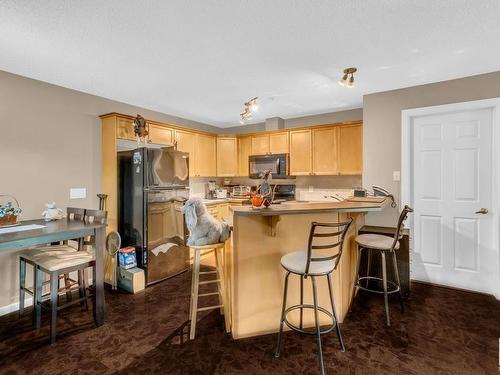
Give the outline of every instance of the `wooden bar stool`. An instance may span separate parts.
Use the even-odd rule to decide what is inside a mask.
[[[190,339],[194,339],[198,312],[219,308],[225,319],[225,328],[228,333],[230,329],[227,307],[226,296],[226,286],[224,280],[224,268],[226,263],[225,250],[226,243],[217,243],[213,244],[200,246],[190,246],[194,253],[192,276],[191,294],[189,315],[191,324],[190,329]],[[214,253],[216,265],[216,270],[212,271],[200,271],[201,259],[201,251],[207,251],[204,253]],[[219,304],[210,306],[198,307],[198,297],[217,295],[219,296]],[[199,294],[199,289],[200,285],[212,284],[217,283],[217,291]],[[211,274],[216,275],[216,279],[200,281],[200,275]]]

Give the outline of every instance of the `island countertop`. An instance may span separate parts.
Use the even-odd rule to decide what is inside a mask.
[[[351,201],[347,200],[340,202],[302,202],[298,201],[290,202],[285,202],[280,204],[272,205],[267,208],[255,209],[250,206],[234,207],[232,209],[235,216],[250,216],[254,215],[263,216],[273,216],[295,214],[301,214],[327,212],[363,212],[382,211],[390,200],[386,198],[381,202],[369,202]]]

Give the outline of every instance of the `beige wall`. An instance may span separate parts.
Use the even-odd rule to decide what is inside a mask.
[[[363,99],[364,143],[364,162],[363,185],[367,187],[373,184],[380,185],[397,194],[399,199],[400,188],[399,183],[393,181],[393,171],[401,171],[401,111],[407,109],[500,97],[500,71],[487,74],[401,89],[365,95]],[[382,213],[372,213],[367,216],[367,224],[395,226],[397,211],[389,209]]]
[[[0,71],[0,194],[12,194],[18,199],[24,211],[23,219],[39,218],[46,202],[55,201],[59,207],[64,209],[68,206],[87,207],[97,208],[98,201],[96,196],[100,188],[100,122],[99,115],[113,111],[134,115],[138,113],[149,118],[183,126],[217,132],[218,128],[155,112],[95,96],[67,89]],[[0,252],[0,308],[17,301],[17,282],[18,269],[16,251]],[[69,191],[71,187],[87,187],[87,198],[80,200],[69,200]]]

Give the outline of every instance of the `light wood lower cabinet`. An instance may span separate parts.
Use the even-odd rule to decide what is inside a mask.
[[[237,137],[217,137],[217,176],[222,177],[232,177],[238,175],[238,162],[237,141]]]
[[[244,136],[242,137],[238,137],[238,176],[244,176],[249,177],[249,157],[251,154],[251,136]]]
[[[358,175],[362,174],[362,151],[363,147],[362,143],[362,126],[357,124],[355,125],[343,125],[338,127],[339,135],[339,173],[342,175]]]
[[[312,165],[312,175],[334,175],[338,174],[338,136],[337,127],[332,127],[330,128],[320,128],[312,130],[313,142]]]
[[[312,171],[312,133],[310,129],[302,130],[290,131],[290,155],[289,159],[290,161],[289,171],[290,175],[300,176],[307,175],[311,175]]]
[[[151,142],[156,144],[171,145],[174,143],[174,133],[173,129],[153,124],[149,124],[149,138]]]

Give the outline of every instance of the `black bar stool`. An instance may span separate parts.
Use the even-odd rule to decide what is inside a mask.
[[[404,313],[404,308],[403,297],[401,289],[396,256],[396,250],[399,249],[399,241],[403,236],[404,223],[409,213],[413,212],[413,209],[406,205],[400,214],[396,232],[393,238],[387,236],[375,234],[366,234],[358,235],[355,240],[358,246],[358,256],[355,285],[353,289],[353,301],[358,289],[370,292],[384,295],[386,318],[386,325],[391,326],[390,321],[388,299],[388,294],[399,293],[401,309]],[[382,274],[382,278],[376,277],[370,275],[370,269],[371,257],[373,252],[377,252],[381,255]],[[362,252],[364,250],[368,251],[368,255],[367,276],[359,277],[359,270]],[[395,279],[394,281],[387,280],[387,273],[386,254],[392,256]],[[382,283],[382,290],[370,288],[369,285],[370,280],[375,280]],[[361,281],[366,281],[364,286],[361,285]]]
[[[307,252],[303,251],[293,252],[286,255],[281,258],[281,265],[286,270],[282,311],[277,345],[275,353],[276,358],[280,357],[283,329],[283,324],[285,324],[291,329],[296,332],[307,335],[316,336],[317,340],[320,369],[320,373],[324,374],[323,358],[321,344],[321,335],[328,333],[335,329],[337,334],[342,351],[346,351],[344,345],[335,311],[332,281],[331,275],[338,265],[342,254],[344,239],[349,227],[352,222],[352,217],[349,221],[341,223],[322,223],[312,222],[310,231]],[[286,308],[288,286],[288,282],[290,274],[295,274],[300,276],[301,280],[300,294],[301,296],[299,304]],[[332,312],[318,305],[316,282],[316,277],[327,276]],[[314,311],[315,323],[315,327],[314,331],[308,331],[303,328],[303,309],[311,309]],[[313,294],[313,304],[303,304],[303,280],[308,277],[312,278],[311,279]],[[319,311],[329,316],[332,320],[332,325],[322,330],[321,331],[318,314]],[[288,312],[300,310],[300,322],[298,327],[287,319]],[[336,238],[337,242],[325,245],[314,245],[315,238],[330,238],[328,237]],[[316,254],[316,250],[323,250],[326,249],[337,249],[336,254],[328,256]],[[317,230],[321,228],[328,228],[329,232],[321,233]]]

